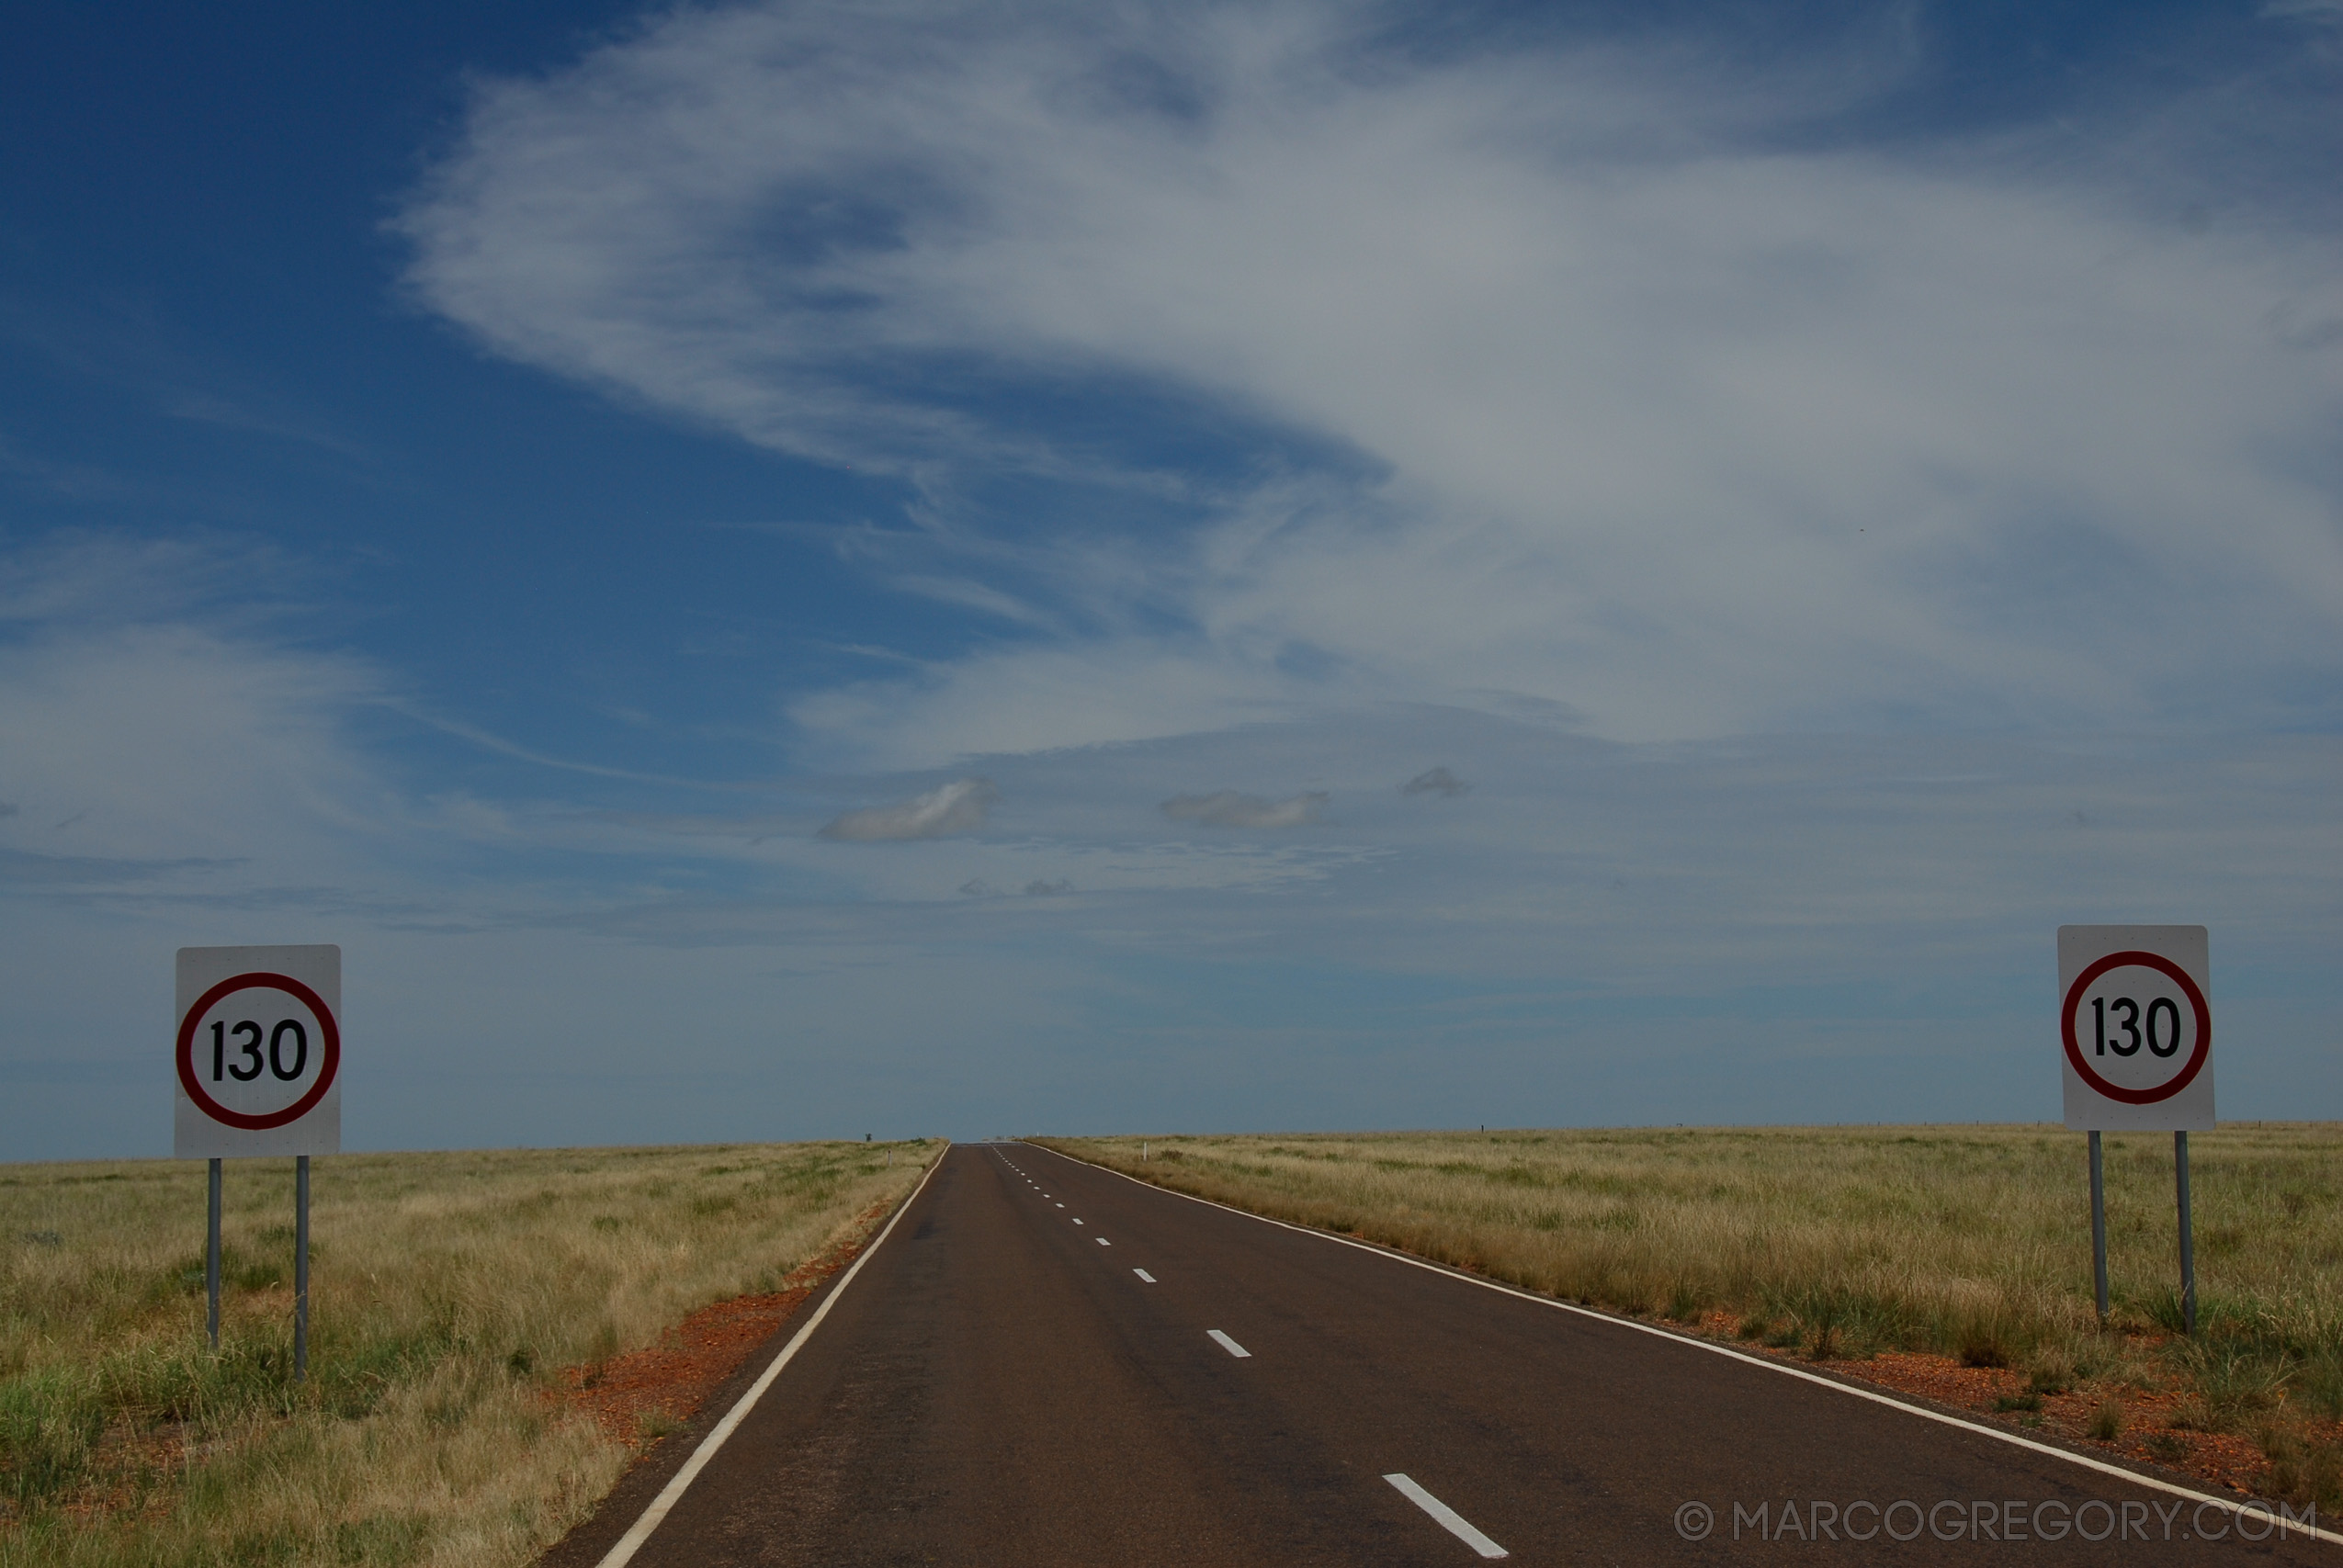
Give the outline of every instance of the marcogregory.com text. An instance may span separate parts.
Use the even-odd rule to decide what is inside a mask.
[[[1673,1517],[1677,1533],[1687,1540],[1825,1541],[1918,1540],[2061,1541],[2075,1538],[2091,1541],[2242,1540],[2255,1543],[2291,1530],[2307,1534],[2316,1529],[2315,1503],[2296,1508],[2254,1500],[2236,1505],[2209,1500],[2144,1501],[1901,1498],[1885,1502],[1865,1499],[1710,1503],[1695,1499],[1680,1504]]]

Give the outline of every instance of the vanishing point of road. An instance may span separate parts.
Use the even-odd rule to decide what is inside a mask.
[[[2343,1548],[2184,1492],[1604,1316],[1572,1312],[1363,1247],[1183,1198],[1024,1144],[955,1145],[853,1275],[836,1276],[807,1313],[828,1309],[712,1455],[681,1434],[546,1560],[548,1568],[593,1568],[631,1552],[631,1568],[945,1564],[1054,1568],[1349,1564],[1456,1568],[1498,1556],[1526,1563],[2320,1562],[2343,1568]]]

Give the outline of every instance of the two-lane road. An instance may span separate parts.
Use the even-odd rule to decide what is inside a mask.
[[[956,1563],[1031,1565],[1468,1564],[1500,1553],[1521,1562],[1941,1562],[2034,1553],[2044,1562],[2343,1562],[2337,1546],[2274,1532],[2253,1543],[2224,1509],[1610,1320],[1566,1312],[1365,1249],[1168,1194],[1025,1145],[956,1146],[821,1325],[632,1558],[650,1565]],[[585,1526],[551,1561],[594,1563],[632,1515]]]

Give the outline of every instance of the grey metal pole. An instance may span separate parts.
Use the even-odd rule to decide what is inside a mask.
[[[222,1183],[222,1159],[215,1157],[209,1160],[206,1279],[208,1307],[207,1325],[210,1347],[216,1353],[220,1341],[221,1310]]]
[[[306,1372],[309,1294],[310,1185],[310,1156],[297,1156],[294,1359],[294,1381],[304,1381]]]
[[[2097,1130],[2088,1134],[2095,1298],[2100,1326],[2104,1328],[2110,1309],[2110,1297],[2101,1133]]]
[[[2185,1131],[2175,1132],[2176,1177],[2184,1332],[2192,1337],[2197,1322],[2197,1295],[2194,1271],[2188,1136]]]

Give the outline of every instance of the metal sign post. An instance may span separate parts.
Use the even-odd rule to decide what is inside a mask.
[[[310,1155],[297,1156],[296,1179],[296,1248],[295,1269],[294,1372],[296,1382],[305,1380],[307,1364],[310,1231]]]
[[[2104,1329],[2110,1308],[2110,1301],[2101,1132],[2092,1129],[2088,1134],[2096,1315],[2100,1327]]]
[[[221,1313],[222,1160],[214,1156],[208,1163],[208,1210],[206,1278],[208,1305],[207,1323],[210,1348],[216,1352],[219,1346]]]
[[[2102,1325],[2109,1311],[2101,1130],[2171,1131],[2174,1134],[2183,1331],[2193,1336],[2197,1313],[2187,1133],[2215,1126],[2207,931],[2202,926],[2061,926],[2056,935],[2062,1000],[2060,1021],[2066,1125],[2088,1132],[2096,1303]]]
[[[2193,1336],[2198,1314],[2193,1255],[2188,1134],[2186,1131],[2174,1132],[2177,1205],[2179,1213],[2178,1230],[2182,1291],[2181,1302],[2185,1334]]]
[[[340,1151],[340,948],[333,945],[180,949],[176,964],[175,1156],[208,1159],[207,1332],[216,1352],[221,1332],[222,1158],[290,1154],[296,1157],[294,1378],[300,1382],[307,1369],[311,1156]]]

